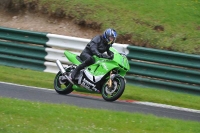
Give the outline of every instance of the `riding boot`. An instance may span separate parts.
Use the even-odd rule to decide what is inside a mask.
[[[81,64],[75,68],[72,72],[71,76],[72,80],[76,80],[75,79],[79,71],[85,67],[86,67],[85,63],[83,63]]]

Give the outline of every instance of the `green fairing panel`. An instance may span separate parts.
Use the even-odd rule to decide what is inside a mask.
[[[64,53],[64,54],[68,59],[70,62],[73,62],[73,64],[78,65],[82,63],[78,60],[77,59],[76,57],[77,55],[66,50]]]
[[[106,73],[113,69],[117,67],[117,64],[112,61],[103,63],[102,62],[104,59],[101,61],[99,61],[92,65],[87,68],[88,71],[95,76],[105,75]]]
[[[103,61],[108,59],[102,59],[98,61],[94,64],[88,67],[87,69],[92,75],[97,76],[101,76],[106,74],[112,70],[115,69],[119,70],[119,74],[123,76],[125,76],[126,72],[127,71],[125,71],[119,67],[117,63],[111,60],[107,62],[105,62]]]
[[[117,50],[112,47],[110,49],[114,54],[115,55],[113,59],[113,61],[117,62],[120,66],[125,68],[127,72],[129,69],[130,71],[130,67],[129,62],[125,55],[121,54],[119,54]]]

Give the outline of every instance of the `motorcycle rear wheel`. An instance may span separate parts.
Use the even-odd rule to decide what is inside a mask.
[[[114,101],[118,99],[123,93],[125,89],[125,82],[123,78],[121,77],[115,77],[112,81],[112,86],[110,87],[108,87],[107,81],[103,86],[101,92],[103,99],[107,101]]]
[[[67,81],[63,84],[62,85],[59,81],[59,77],[63,75],[62,74],[60,71],[56,74],[54,81],[54,88],[57,93],[65,95],[71,93],[73,90],[72,86],[74,86],[68,81]]]

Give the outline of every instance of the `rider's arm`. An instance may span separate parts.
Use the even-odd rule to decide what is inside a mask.
[[[100,38],[101,37],[97,36],[91,40],[90,45],[90,49],[93,55],[95,55],[101,58],[102,56],[102,55],[98,50],[98,43],[100,43]]]
[[[109,45],[107,48],[107,54],[110,56],[114,55],[112,54],[114,53],[109,50],[112,45]]]
[[[109,45],[107,49],[108,58],[107,56],[108,59],[113,59],[114,53],[108,49],[110,49],[111,46],[112,48],[112,45]]]

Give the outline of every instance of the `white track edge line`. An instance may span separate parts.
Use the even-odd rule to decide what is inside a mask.
[[[52,89],[44,88],[31,86],[22,85],[13,83],[5,82],[1,82],[0,80],[0,83],[2,83],[6,84],[19,86],[26,87],[34,88],[44,90],[55,91]]]
[[[180,107],[169,105],[156,103],[148,102],[142,102],[137,101],[133,102],[133,103],[145,105],[151,106],[164,108],[177,110],[191,112],[196,113],[200,113],[200,110],[192,109],[188,108]]]

